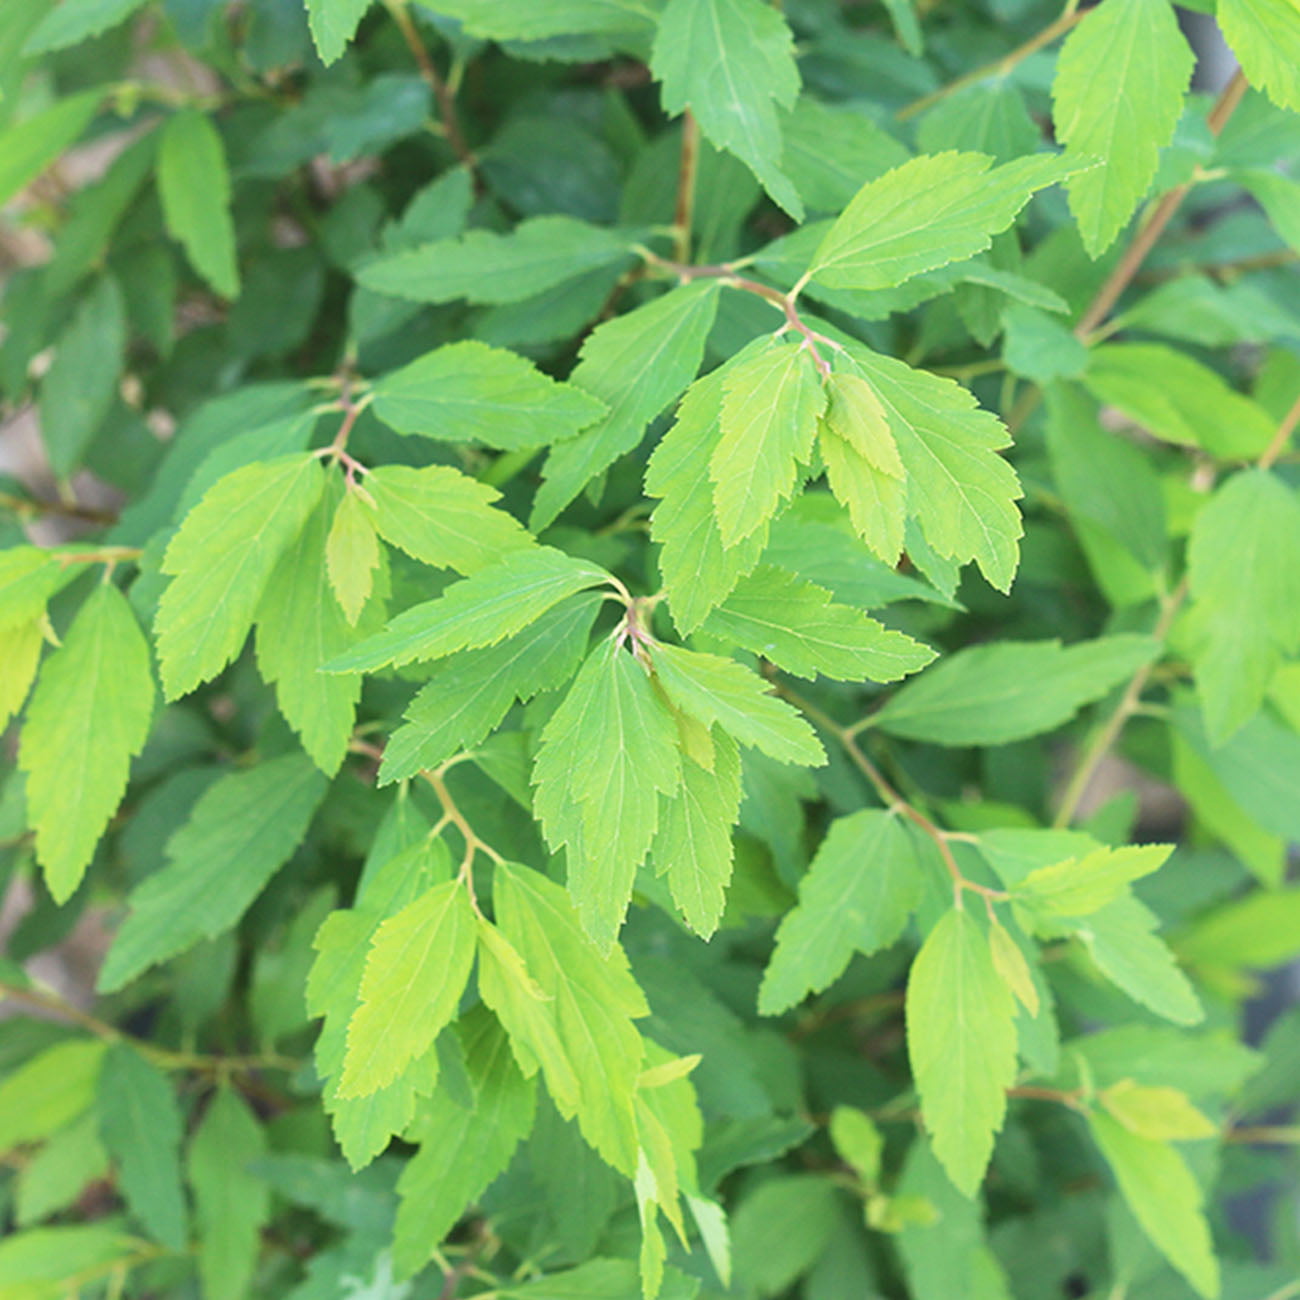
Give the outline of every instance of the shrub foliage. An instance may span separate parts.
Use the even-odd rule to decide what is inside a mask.
[[[1207,0],[1240,67],[1217,96],[1190,90],[1195,59],[1169,0],[960,0],[305,0],[22,0],[0,29],[0,197],[22,266],[6,275],[0,383],[12,413],[29,406],[48,472],[2,484],[0,723],[15,717],[0,779],[0,870],[31,903],[9,938],[0,1056],[4,1300],[73,1296],[634,1298],[762,1297],[1032,1300],[1295,1296],[1295,1013],[1252,1048],[1242,1030],[1256,975],[1300,953],[1300,892],[1285,884],[1287,847],[1300,840],[1300,279],[1300,10],[1294,0]],[[106,937],[94,993],[66,1001],[28,967],[74,932]],[[1283,1188],[1264,1263],[1226,1213],[1227,1197],[1275,1183]]]

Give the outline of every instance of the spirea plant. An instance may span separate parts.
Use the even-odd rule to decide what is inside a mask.
[[[1295,0],[1206,0],[1238,65],[1220,92],[1191,89],[1195,58],[1169,0],[784,0],[11,0],[0,19],[0,189],[6,254],[0,382],[12,427],[38,428],[41,462],[2,484],[0,866],[12,900],[0,1027],[0,1298],[675,1300],[801,1296],[809,1300],[1282,1300],[1300,1295],[1296,1139],[1300,1012],[1246,1035],[1260,975],[1300,955],[1300,898],[1285,869],[1300,823],[1300,9]],[[72,937],[104,952],[90,983],[45,984]]]

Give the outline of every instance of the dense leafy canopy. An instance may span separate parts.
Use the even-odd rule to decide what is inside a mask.
[[[1295,0],[1205,0],[1241,69],[1211,95],[1171,0],[882,0],[20,0],[0,17],[0,464],[0,778],[0,883],[6,891],[0,1030],[0,1299],[413,1300],[850,1300],[1282,1300],[1295,1294],[1300,1015],[1289,1009],[1255,1047],[1243,1035],[1261,973],[1300,958],[1300,891],[1286,882],[1300,830],[1300,13]],[[1258,1259],[1225,1203],[1263,1188],[1279,1227]],[[97,956],[66,997],[46,980],[83,941]]]

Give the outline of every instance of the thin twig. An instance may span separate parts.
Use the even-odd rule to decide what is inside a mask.
[[[385,0],[385,6],[399,29],[416,63],[421,75],[433,92],[449,144],[462,164],[475,174],[476,159],[464,136],[454,96],[445,80],[439,72],[406,7],[406,0]]]
[[[1300,395],[1298,395],[1294,404],[1282,419],[1273,438],[1257,462],[1259,468],[1269,469],[1287,447],[1292,435],[1300,424]]]
[[[906,121],[968,86],[992,77],[1006,76],[1022,61],[1069,31],[1086,16],[1086,11],[1078,10],[1078,0],[1073,0],[1056,20],[1007,55],[959,77],[939,89],[911,102],[896,112],[896,119]]]
[[[698,121],[688,108],[682,117],[682,135],[678,182],[674,215],[674,256],[678,262],[685,263],[690,261],[691,242],[700,146],[700,130]]]

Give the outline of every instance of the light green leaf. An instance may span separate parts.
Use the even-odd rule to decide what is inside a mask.
[[[995,970],[986,933],[964,909],[949,909],[928,935],[912,967],[907,986],[906,1013],[908,1048],[925,1123],[935,1154],[959,1190],[972,1197],[979,1187],[1006,1110],[1005,1089],[1014,1082],[1016,1070],[1015,1005],[1011,994]]]
[[[1146,194],[1156,173],[1160,149],[1172,141],[1195,60],[1168,0],[1103,0],[1068,36],[1062,48],[1053,85],[1053,120],[1057,137],[1066,147],[1066,157],[1084,162],[1099,159],[1103,163],[1072,178],[1069,185],[1070,207],[1087,250],[1094,259],[1108,248]]]
[[[510,1285],[498,1293],[500,1300],[645,1300],[644,1278],[638,1275],[637,1265],[628,1259],[593,1258],[573,1268],[538,1277],[524,1283]],[[670,1267],[664,1270],[662,1289],[658,1291],[658,1300],[694,1300],[699,1293],[699,1281]]]
[[[948,746],[1004,744],[1054,729],[1070,719],[1082,706],[1103,696],[1155,658],[1161,647],[1150,636],[1119,634],[1063,648],[1058,641],[1026,642],[1007,641],[970,647],[953,654],[898,690],[873,717],[873,723],[891,734]]]
[[[1176,1088],[1165,1085],[1152,1086],[1135,1083],[1132,1079],[1124,1079],[1098,1092],[1098,1100],[1107,1112],[1134,1135],[1154,1141],[1189,1140],[1216,1137],[1220,1131],[1203,1113],[1193,1106],[1186,1093]]]
[[[382,625],[383,599],[375,598],[355,629],[331,594],[326,551],[331,515],[342,493],[332,482],[296,538],[282,553],[269,579],[257,609],[256,653],[259,670],[267,683],[274,684],[281,713],[300,736],[304,749],[327,776],[337,771],[347,751],[361,690],[361,677],[322,673],[321,666]]]
[[[493,40],[541,41],[552,37],[591,33],[617,35],[648,34],[653,28],[659,6],[655,0],[534,0],[522,6],[517,0],[436,0],[437,11],[460,20],[469,34]]]
[[[649,1013],[643,997],[618,947],[602,956],[584,934],[570,900],[559,886],[527,868],[500,865],[494,874],[493,900],[500,932],[523,964],[513,970],[503,962],[499,945],[480,944],[480,992],[508,1030],[515,1056],[527,1076],[535,1073],[540,1063],[552,1099],[565,1118],[576,1118],[583,1135],[609,1163],[631,1177],[636,1165],[637,1140],[633,1104],[645,1046],[632,1021]],[[532,1003],[530,1014],[519,1014],[526,1003]]]
[[[1119,897],[1081,922],[1077,932],[1100,971],[1132,998],[1161,1016],[1180,1024],[1194,1024],[1205,1015],[1195,992],[1164,942],[1154,934],[1158,921],[1153,913],[1134,897]]]
[[[99,1130],[105,1147],[118,1169],[118,1183],[133,1214],[161,1244],[176,1252],[183,1249],[186,1242],[186,1209],[181,1183],[180,1150],[184,1124],[172,1085],[166,1076],[134,1049],[119,1042],[111,1046],[104,1059],[98,1087]]]
[[[658,826],[660,795],[672,795],[681,777],[677,730],[671,713],[656,692],[646,668],[614,638],[608,638],[592,651],[564,700],[542,732],[533,773],[536,813],[552,849],[566,847],[569,891],[586,932],[605,949],[613,942],[630,900],[635,873],[648,852]]]
[[[577,385],[577,374],[570,383],[559,383],[515,353],[470,339],[442,346],[375,382],[375,415],[401,433],[422,435],[446,442],[477,442],[508,450],[542,446],[568,439],[607,414],[606,404]]]
[[[85,454],[103,424],[117,395],[125,358],[127,339],[126,312],[122,294],[114,277],[103,274],[80,302],[76,312],[56,341],[54,359],[42,382],[39,407],[43,442],[55,473],[65,480],[82,464]]]
[[[764,527],[734,547],[725,546],[714,511],[713,486],[707,471],[718,441],[725,365],[696,381],[683,396],[675,422],[656,449],[648,465],[645,485],[648,496],[662,498],[651,519],[651,536],[661,546],[659,565],[674,622],[684,633],[692,630],[731,592],[738,579],[757,564],[768,534]]]
[[[810,993],[822,991],[840,977],[855,952],[871,954],[896,942],[922,897],[925,885],[924,867],[896,813],[866,809],[834,821],[799,886],[799,903],[785,916],[777,932],[775,949],[764,976],[759,995],[759,1013],[770,1016],[790,1008]]]
[[[792,706],[770,693],[769,685],[749,669],[732,660],[668,645],[656,645],[651,654],[657,681],[672,704],[707,727],[720,726],[742,744],[758,748],[780,762],[819,766],[825,761],[825,754],[810,725]]]
[[[719,637],[769,660],[791,673],[811,679],[819,673],[845,681],[871,680],[881,682],[896,680],[927,665],[936,653],[901,632],[887,628],[850,605],[836,603],[825,589],[774,566],[764,564],[738,583],[723,605],[708,616],[702,628],[707,635]]]
[[[239,1300],[247,1294],[261,1251],[260,1233],[270,1214],[270,1194],[267,1185],[248,1172],[248,1166],[266,1151],[265,1134],[248,1105],[231,1089],[225,1086],[217,1092],[189,1143],[187,1162],[188,1177],[194,1193],[198,1235],[198,1268],[205,1300]]]
[[[95,115],[103,97],[101,89],[93,89],[58,101],[27,118],[10,124],[0,135],[0,204],[7,204],[67,148],[76,142]]]
[[[384,540],[422,562],[470,575],[533,546],[533,540],[510,514],[494,506],[498,492],[448,466],[413,467],[401,465],[381,466],[366,476],[365,487],[375,506],[370,518]]]
[[[836,371],[827,379],[828,401],[820,432],[819,444],[832,491],[847,508],[856,531],[869,548],[890,566],[896,565],[902,552],[906,501],[905,473],[885,410],[871,385],[857,373]]]
[[[788,499],[797,485],[800,465],[809,461],[826,395],[811,354],[800,342],[775,343],[726,370],[720,414],[720,436],[708,465],[722,543],[731,547],[753,534],[773,517],[781,501]]]
[[[142,6],[145,0],[63,0],[58,6],[46,15],[24,46],[24,52],[28,57],[60,50],[96,35],[121,22]]]
[[[600,324],[584,339],[579,363],[570,376],[570,382],[593,394],[609,409],[602,419],[570,441],[551,449],[529,523],[536,531],[550,523],[590,480],[639,443],[649,423],[686,389],[700,368],[706,339],[716,316],[720,289],[718,283],[705,280],[679,287],[627,313]]]
[[[15,1221],[19,1227],[27,1227],[72,1206],[90,1183],[110,1176],[109,1158],[98,1136],[98,1117],[92,1112],[87,1112],[51,1136],[25,1164],[16,1179]]]
[[[1204,1211],[1204,1194],[1181,1155],[1169,1144],[1138,1136],[1109,1115],[1093,1112],[1087,1117],[1093,1137],[1112,1170],[1126,1203],[1151,1241],[1200,1294],[1210,1300],[1219,1294],[1219,1268]]]
[[[523,630],[566,597],[610,580],[602,568],[550,548],[537,547],[516,552],[498,563],[450,586],[439,598],[413,607],[389,622],[385,630],[326,666],[330,672],[371,671],[378,668],[440,658],[458,651],[491,646]]]
[[[651,71],[661,83],[664,112],[674,116],[690,108],[710,143],[741,158],[776,202],[798,221],[803,219],[803,206],[795,187],[777,165],[783,151],[777,107],[791,109],[799,92],[800,80],[794,57],[793,36],[782,14],[758,0],[669,0],[659,21],[651,59]]]
[[[93,1103],[106,1046],[102,1040],[81,1038],[55,1044],[26,1061],[0,1082],[0,1152],[6,1152],[18,1145],[47,1138],[85,1112]]]
[[[1300,183],[1275,172],[1260,169],[1248,171],[1240,175],[1243,185],[1261,205],[1277,233],[1294,250],[1300,254]]]
[[[146,640],[124,595],[107,581],[90,595],[69,628],[62,646],[46,659],[39,676],[20,739],[19,765],[27,775],[26,792],[29,820],[36,833],[36,851],[50,892],[58,902],[66,901],[77,888],[104,831],[126,789],[131,759],[141,751],[149,734],[155,691]]]
[[[739,751],[729,735],[717,729],[712,735],[713,765],[711,769],[683,755],[681,788],[662,800],[659,828],[650,851],[657,874],[667,876],[672,896],[688,925],[705,940],[714,934],[726,903],[726,889],[732,873],[732,830],[738,815],[741,796],[741,772]]]
[[[395,1081],[413,1061],[426,1055],[438,1034],[454,1017],[471,969],[474,953],[474,915],[464,883],[454,879],[437,886],[383,922],[374,934],[360,987],[360,1003],[350,1022],[339,1095],[344,1099],[365,1096]]]
[[[534,1080],[524,1078],[511,1053],[508,1037],[498,1021],[482,1005],[464,1016],[458,1026],[465,1053],[465,1062],[474,1093],[474,1107],[467,1111],[441,1089],[434,1093],[416,1122],[413,1133],[420,1146],[403,1170],[398,1183],[399,1204],[394,1232],[394,1260],[398,1277],[411,1276],[423,1266],[473,1200],[504,1170],[520,1141],[533,1129],[536,1091]]]
[[[866,1184],[874,1184],[879,1176],[884,1147],[884,1140],[878,1128],[864,1112],[851,1106],[837,1105],[832,1113],[829,1129],[832,1142],[841,1158],[851,1165]]]
[[[335,509],[325,544],[326,567],[330,586],[349,623],[355,626],[362,610],[369,600],[374,584],[374,572],[380,563],[380,551],[377,533],[356,487],[350,485]]]
[[[379,771],[379,784],[404,779],[438,764],[475,745],[497,727],[516,699],[526,700],[538,692],[559,687],[574,674],[586,653],[591,627],[600,608],[600,600],[592,595],[569,597],[540,617],[532,626],[495,647],[460,652],[434,664],[431,679],[405,709],[405,723],[390,735]]]
[[[1197,919],[1177,941],[1179,954],[1190,963],[1249,969],[1271,970],[1291,962],[1300,950],[1300,889],[1278,889],[1250,893],[1245,897],[1228,903]]]
[[[139,1242],[111,1227],[87,1224],[38,1228],[8,1235],[0,1244],[0,1295],[15,1300],[59,1300],[99,1281],[109,1282],[114,1274],[128,1267],[136,1254]]]
[[[158,184],[167,231],[182,245],[192,266],[222,297],[235,299],[241,290],[231,206],[231,185],[224,145],[208,114],[188,107],[173,114],[163,127],[158,156]]]
[[[1039,154],[1020,158],[989,171],[994,159],[983,153],[951,151],[914,158],[864,185],[820,242],[808,272],[811,278],[830,289],[876,290],[892,287],[924,272],[970,257],[990,247],[991,237],[1007,229],[1035,191],[1060,181],[1074,170],[1057,155]]]
[[[147,878],[130,896],[131,911],[118,932],[100,973],[98,987],[106,992],[119,989],[145,969],[233,926],[279,867],[295,852],[326,790],[327,781],[303,754],[289,754],[225,775],[207,789],[184,824],[167,842],[168,865]]]
[[[329,65],[340,57],[353,37],[372,0],[307,0],[308,19],[313,40],[323,63]]]
[[[1016,569],[1022,525],[1014,502],[1022,495],[1015,471],[996,452],[1011,440],[998,418],[978,408],[973,395],[952,380],[913,369],[896,360],[879,355],[857,343],[846,344],[854,364],[873,387],[888,413],[890,427],[907,473],[908,511],[916,516],[928,542],[940,555],[962,562],[975,559],[987,580],[1000,590],[1008,590]]]
[[[1102,848],[1078,857],[1035,869],[1012,889],[1012,896],[1038,914],[1048,918],[1085,916],[1097,911],[1125,893],[1132,882],[1159,869],[1168,859],[1173,850],[1173,845],[1130,845],[1117,848]]]
[[[6,728],[9,721],[22,707],[35,677],[44,640],[44,624],[42,619],[33,619],[25,623],[0,625],[0,632],[5,644],[5,655],[0,661],[0,730]]]
[[[38,620],[43,616],[48,599],[78,571],[74,566],[61,564],[56,553],[33,546],[22,545],[0,550],[0,626],[5,628]]]
[[[187,516],[167,547],[161,571],[173,577],[160,601],[154,626],[165,695],[173,700],[220,672],[240,651],[280,553],[291,543],[319,500],[325,476],[317,459],[298,453],[248,465],[220,479]]]
[[[1283,660],[1300,650],[1300,502],[1293,489],[1265,470],[1251,469],[1235,474],[1218,487],[1194,520],[1188,550],[1188,579],[1192,602],[1187,621],[1207,735],[1212,746],[1222,743],[1258,712],[1275,672]]]
[[[1250,85],[1263,89],[1278,106],[1300,112],[1300,14],[1293,0],[1220,0],[1216,15],[1225,38],[1239,61]]]
[[[1094,348],[1082,382],[1099,401],[1112,406],[1157,437],[1180,445],[1199,446],[1223,459],[1254,459],[1267,447],[1274,433],[1274,422],[1259,404],[1230,388],[1218,373],[1187,355],[1161,344],[1143,343],[1107,344]]]
[[[505,235],[475,229],[457,238],[440,240],[370,262],[356,273],[358,284],[374,292],[420,302],[445,302],[461,299],[484,304],[518,303],[598,268],[631,261],[632,235],[602,228],[568,216],[550,215],[526,219]]]

